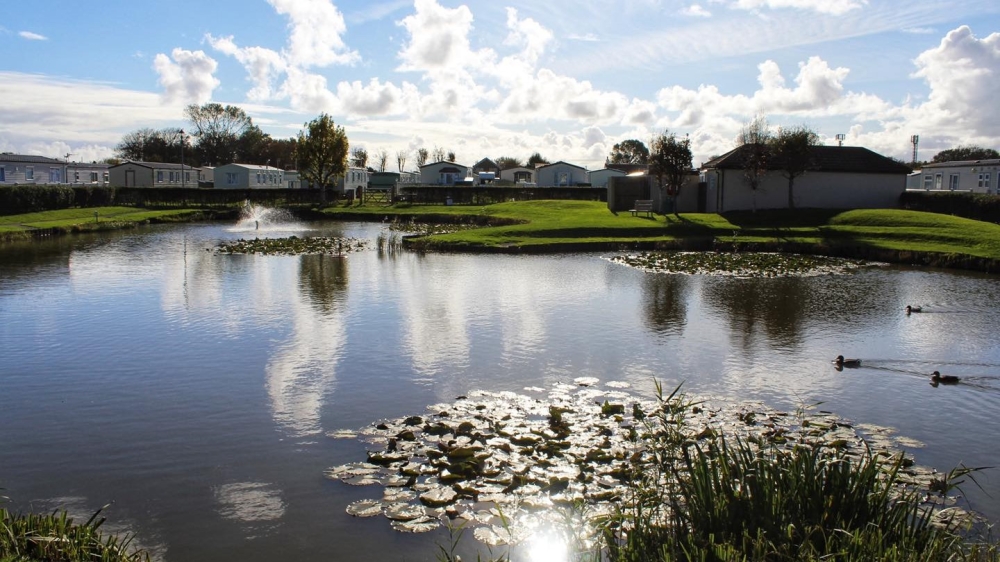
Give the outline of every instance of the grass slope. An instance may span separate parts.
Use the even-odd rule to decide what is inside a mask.
[[[533,201],[507,203],[485,206],[410,206],[333,208],[332,212],[343,218],[366,215],[393,218],[470,216],[479,220],[509,223],[427,237],[422,241],[426,247],[434,249],[485,249],[505,247],[530,248],[571,244],[578,246],[592,244],[597,249],[613,244],[666,241],[697,238],[726,243],[767,243],[865,247],[889,250],[961,255],[1000,260],[1000,225],[945,215],[915,211],[874,209],[843,211],[814,210],[741,212],[722,215],[690,213],[649,218],[609,212],[605,203],[576,201]]]
[[[118,227],[124,224],[135,224],[153,221],[167,222],[173,220],[181,220],[201,212],[197,210],[185,209],[153,210],[130,207],[97,207],[95,208],[75,208],[16,215],[0,216],[0,234],[15,238],[19,235],[28,235],[31,231],[41,229],[55,229],[65,231],[99,230]]]

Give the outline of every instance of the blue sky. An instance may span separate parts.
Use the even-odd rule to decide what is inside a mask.
[[[88,160],[110,157],[123,134],[139,128],[184,127],[184,105],[211,102],[240,105],[267,133],[280,138],[295,136],[306,122],[324,111],[345,127],[352,145],[389,153],[439,147],[456,152],[461,163],[471,164],[483,157],[542,155],[598,169],[614,143],[633,137],[645,141],[663,129],[691,136],[696,163],[731,149],[741,124],[760,113],[774,126],[807,124],[829,144],[845,133],[845,144],[866,146],[884,154],[909,159],[911,134],[920,134],[920,157],[964,143],[1000,148],[1000,117],[995,110],[1000,84],[1000,4],[994,1],[774,0],[471,1],[213,0],[71,2],[67,0],[3,1],[0,40],[0,150]]]

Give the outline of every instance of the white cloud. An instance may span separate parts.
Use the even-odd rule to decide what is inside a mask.
[[[853,10],[860,9],[868,4],[868,0],[737,0],[732,5],[738,9],[757,10],[763,8],[776,9],[789,8],[814,11],[821,13],[835,15],[842,15]]]
[[[22,31],[17,34],[21,37],[28,40],[38,40],[43,41],[48,40],[48,37],[33,32],[27,31]]]
[[[286,72],[288,66],[284,57],[278,52],[261,47],[251,47],[241,48],[236,45],[232,36],[217,38],[208,33],[205,38],[213,48],[225,54],[233,57],[243,65],[253,86],[247,93],[247,98],[252,101],[265,101],[271,99],[275,93],[275,83],[279,75]]]
[[[911,27],[909,28],[901,29],[904,33],[925,35],[929,34],[933,34],[937,32],[935,28],[927,27]]]
[[[329,0],[267,0],[279,14],[288,16],[290,33],[287,48],[284,54],[289,65],[307,68],[314,66],[324,67],[333,64],[352,64],[361,59],[356,51],[348,49],[341,37],[347,30],[342,14]]]
[[[712,13],[707,10],[701,6],[697,4],[693,4],[683,9],[680,13],[684,15],[695,17],[711,17]]]
[[[152,65],[159,76],[159,83],[164,89],[164,99],[168,104],[176,102],[202,104],[211,99],[212,92],[221,83],[213,76],[217,66],[217,62],[202,51],[190,51],[175,47],[170,58],[163,54],[157,54]]]
[[[415,13],[397,23],[409,32],[409,40],[399,53],[399,58],[403,61],[399,69],[405,71],[449,71],[450,69],[474,67],[489,60],[493,53],[488,50],[474,52],[471,48],[468,36],[472,28],[473,15],[470,9],[464,5],[451,9],[442,6],[434,0],[414,0]]]

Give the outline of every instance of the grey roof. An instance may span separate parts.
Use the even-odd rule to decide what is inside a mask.
[[[87,163],[69,162],[65,164],[70,168],[91,169],[101,169],[106,170],[110,168],[110,165],[106,163]]]
[[[110,168],[115,168],[131,164],[132,165],[153,169],[173,169],[178,170],[182,169],[182,164],[153,162],[131,161],[127,161]],[[183,167],[184,170],[196,170],[197,167],[185,164]]]
[[[47,164],[65,164],[65,162],[55,159],[43,156],[27,155],[23,155],[8,153],[2,153],[0,156],[0,162],[28,163]]]
[[[540,169],[560,165],[564,165],[580,169],[586,171],[586,168],[573,164],[563,161],[557,161],[557,162],[544,165],[537,168]]]
[[[810,170],[814,171],[864,173],[908,174],[912,171],[908,166],[881,155],[863,147],[813,146],[812,151],[815,164]],[[742,161],[743,145],[723,155],[713,159],[703,164],[701,169],[742,169]],[[776,170],[781,169],[781,163],[773,160],[769,164],[769,169]]]
[[[926,164],[921,167],[926,168],[938,168],[961,167],[988,166],[993,166],[1000,165],[1000,159],[984,159],[981,160],[952,161]]]

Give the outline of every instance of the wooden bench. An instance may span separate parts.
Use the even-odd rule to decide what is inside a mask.
[[[653,200],[635,200],[634,208],[630,209],[630,213],[634,216],[636,216],[640,213],[646,213],[647,218],[653,216]]]

